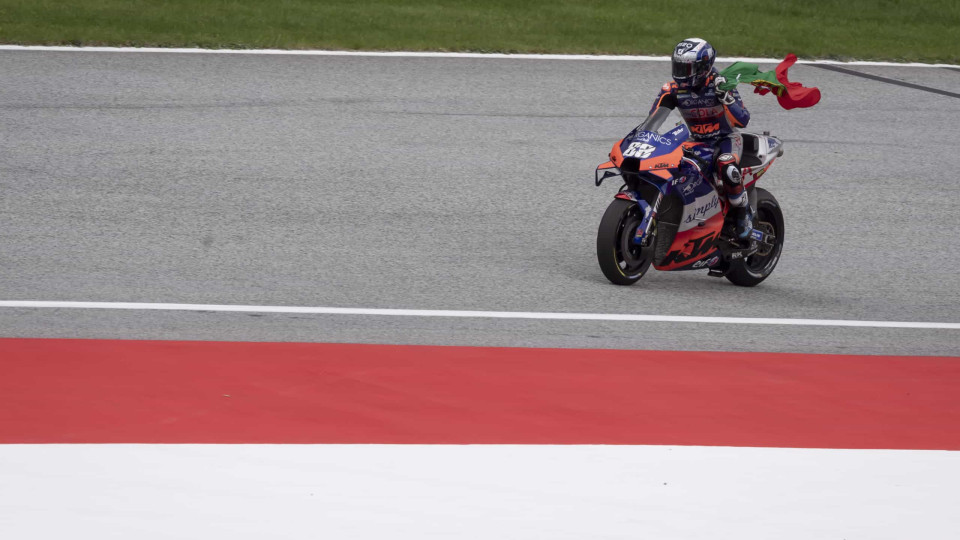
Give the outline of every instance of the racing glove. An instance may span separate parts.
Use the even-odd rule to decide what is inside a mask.
[[[714,83],[717,96],[720,102],[725,105],[731,105],[735,103],[735,99],[731,92],[727,91],[720,90],[720,85],[721,85],[727,82],[726,78],[718,74],[714,80]]]

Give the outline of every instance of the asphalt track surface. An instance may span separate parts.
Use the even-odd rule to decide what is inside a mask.
[[[670,70],[664,62],[335,57],[2,51],[0,101],[0,300],[36,300],[274,305],[960,322],[958,154],[960,98],[806,65],[791,68],[792,79],[822,88],[823,101],[813,109],[783,111],[771,96],[746,95],[754,130],[769,130],[786,140],[785,154],[759,183],[780,200],[788,224],[785,252],[774,275],[755,289],[742,289],[699,272],[650,274],[632,288],[610,285],[597,268],[595,230],[618,185],[593,186],[593,170],[615,142],[641,120]],[[369,343],[925,355],[960,355],[960,331],[941,330],[427,318],[321,315],[112,311],[0,308],[0,336]],[[854,71],[948,91],[956,89],[960,73],[946,69],[855,66]]]

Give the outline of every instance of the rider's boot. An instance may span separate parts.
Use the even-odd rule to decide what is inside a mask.
[[[722,177],[727,198],[734,213],[735,223],[735,236],[741,240],[747,240],[753,227],[753,217],[749,202],[748,194],[742,183],[742,175],[734,156],[730,154],[721,154],[717,160]]]

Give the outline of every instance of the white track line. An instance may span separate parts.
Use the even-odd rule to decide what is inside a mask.
[[[482,311],[398,309],[278,306],[194,304],[109,302],[25,301],[0,301],[0,308],[69,309],[93,309],[171,311],[265,313],[415,317],[518,319],[585,321],[666,322],[687,323],[808,326],[937,329],[960,330],[960,323],[932,322],[842,320],[818,319],[762,318],[683,316],[622,314]]]
[[[463,52],[374,51],[306,50],[264,49],[222,49],[135,47],[92,47],[0,45],[0,51],[100,52],[131,53],[241,54],[264,55],[319,56],[392,57],[433,58],[519,59],[538,60],[588,60],[611,61],[642,61],[663,62],[670,61],[670,56],[614,55],[536,54],[471,53]],[[960,67],[950,64],[905,63],[870,61],[801,60],[796,63],[803,64],[898,67],[922,67],[927,68]],[[718,62],[780,63],[783,58],[725,57],[718,57]]]

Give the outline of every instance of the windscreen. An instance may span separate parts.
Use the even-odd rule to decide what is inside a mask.
[[[649,115],[639,127],[637,130],[659,132],[659,129],[663,123],[673,110],[666,107],[659,107],[653,114]]]

